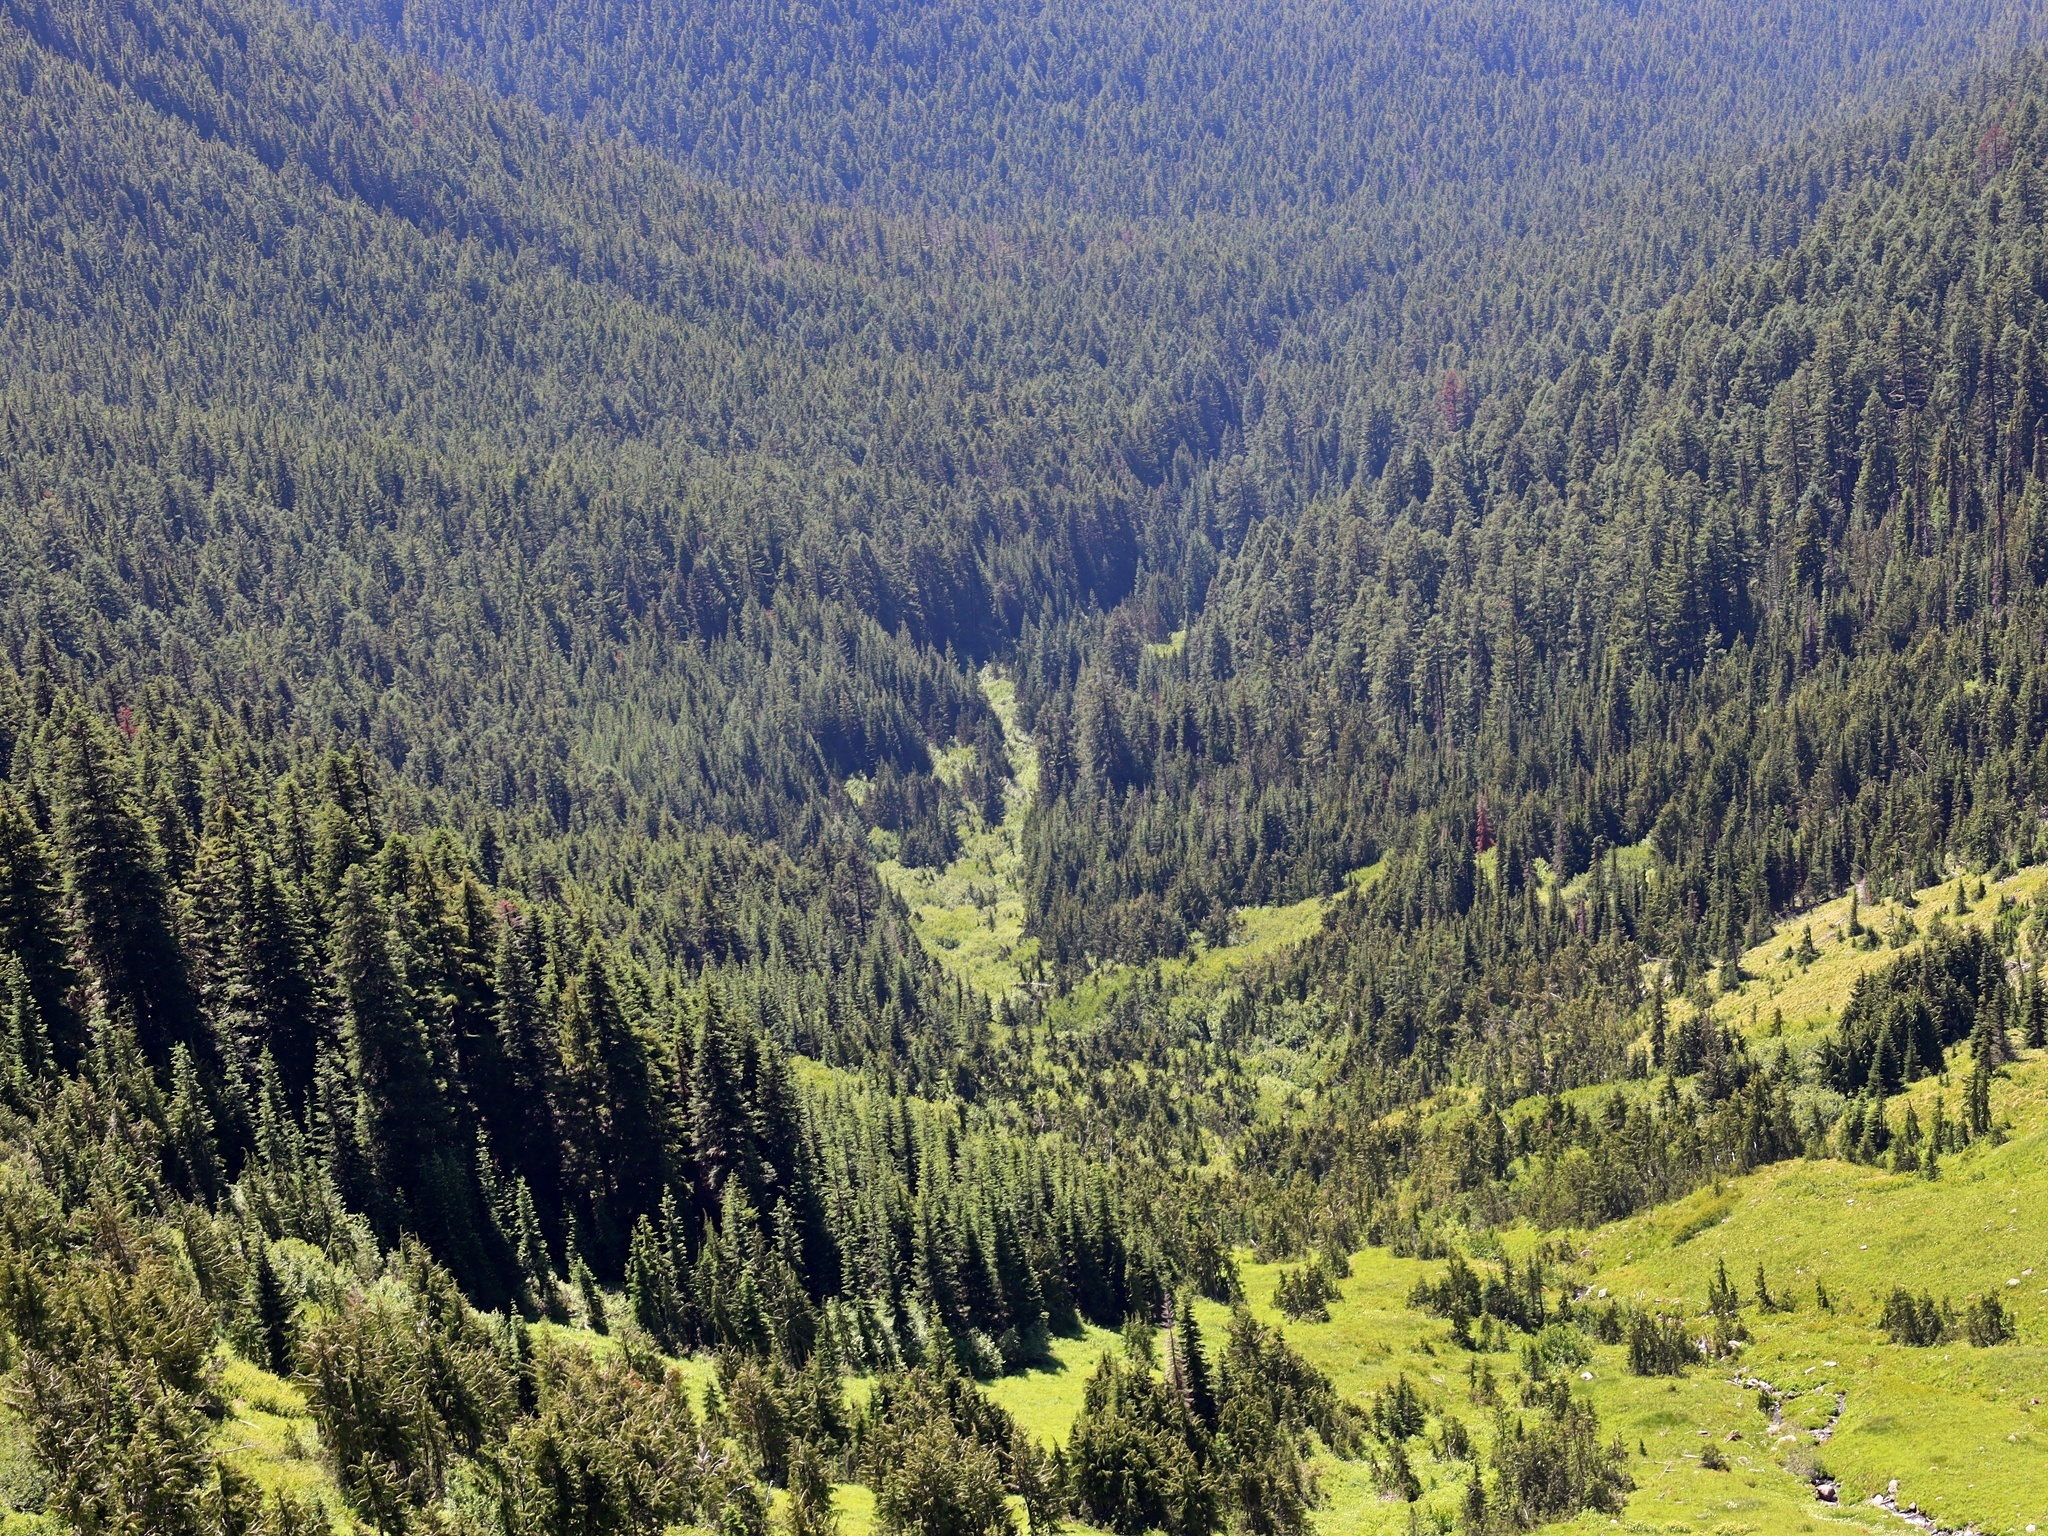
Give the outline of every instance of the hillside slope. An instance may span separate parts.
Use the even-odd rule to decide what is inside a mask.
[[[1522,1262],[1537,1247],[1552,1255],[1553,1316],[1572,1315],[1587,1350],[1583,1365],[1553,1366],[1599,1412],[1602,1431],[1625,1444],[1634,1488],[1618,1518],[1626,1530],[1793,1533],[1844,1526],[1874,1533],[1907,1529],[1876,1497],[1924,1511],[1944,1529],[2018,1534],[2048,1511],[2048,1473],[2038,1397],[2048,1376],[2048,1255],[2032,1212],[2048,1179],[2048,1056],[2037,1050],[2010,1069],[1994,1100],[2008,1137],[1947,1160],[1937,1181],[1829,1160],[1782,1162],[1623,1222],[1566,1236],[1569,1258],[1556,1263],[1552,1237],[1523,1230],[1504,1233],[1506,1251]],[[1420,1390],[1429,1418],[1406,1447],[1419,1474],[1422,1519],[1454,1520],[1466,1500],[1472,1463],[1432,1455],[1452,1417],[1464,1424],[1485,1462],[1501,1422],[1473,1383],[1483,1365],[1513,1412],[1528,1375],[1530,1335],[1503,1329],[1501,1347],[1475,1354],[1412,1297],[1417,1284],[1442,1279],[1443,1264],[1370,1249],[1356,1255],[1324,1322],[1291,1322],[1272,1301],[1286,1264],[1247,1264],[1242,1272],[1248,1303],[1360,1404],[1404,1377]],[[1695,1336],[1713,1331],[1707,1297],[1723,1265],[1738,1290],[1746,1342],[1724,1361],[1699,1360],[1679,1376],[1632,1374],[1627,1343],[1600,1344],[1596,1320],[1613,1303],[1681,1316]],[[1926,1348],[1891,1343],[1878,1320],[1900,1283],[1961,1306],[1988,1293],[2004,1299],[2017,1334],[2013,1342],[1980,1349],[1959,1338]],[[1399,1533],[1415,1528],[1410,1504],[1387,1496],[1370,1463],[1327,1461],[1319,1531]],[[1058,1375],[1025,1375],[1001,1386],[1001,1401],[1047,1436],[1064,1440],[1079,1409],[1077,1359]],[[1754,1285],[1760,1266],[1776,1311],[1758,1307]],[[1926,1116],[1937,1085],[1929,1082],[1909,1096]],[[1213,1337],[1224,1309],[1205,1303],[1201,1316]],[[1559,1529],[1609,1530],[1601,1515]],[[1726,1467],[1702,1462],[1711,1445]]]
[[[0,1496],[9,1529],[102,1536],[787,1534],[1002,1536],[1083,1522],[1127,1536],[1462,1528],[1467,1536],[1754,1505],[1759,1522],[1811,1519],[1806,1475],[2011,1525],[2036,1494],[2018,1379],[2040,1365],[2025,1199],[2039,1187],[2048,936],[2048,67],[2019,40],[2033,0],[1699,5],[1011,5],[300,7],[274,0],[0,0]],[[1912,1295],[1873,1292],[1921,1254]]]

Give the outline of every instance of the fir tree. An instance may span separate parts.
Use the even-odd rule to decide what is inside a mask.
[[[725,1007],[715,986],[704,990],[702,1015],[690,1072],[692,1146],[703,1198],[715,1209],[730,1178],[751,1187],[755,1179],[755,1128],[742,1085],[738,1050],[730,1034]]]
[[[649,1051],[623,1009],[604,948],[594,941],[587,949],[561,1018],[561,1053],[564,1081],[562,1102],[565,1172],[590,1214],[591,1253],[617,1275],[634,1219],[655,1209],[662,1186],[662,1134]]]
[[[435,1069],[431,1047],[412,995],[395,959],[390,914],[360,866],[346,872],[337,891],[332,965],[337,993],[345,1010],[348,1077],[354,1088],[353,1133],[366,1158],[372,1214],[381,1217],[389,1241],[405,1229],[420,1233],[485,1295],[492,1294],[478,1240],[472,1179],[467,1159],[458,1155],[455,1120]]]
[[[157,852],[133,805],[118,755],[82,708],[73,707],[59,747],[56,795],[59,838],[66,865],[68,899],[77,917],[82,948],[107,1011],[132,1017],[137,1037],[152,1063],[167,1070],[173,1045],[180,1043],[206,1051],[182,953],[174,939],[167,893]]]
[[[61,883],[46,844],[24,806],[9,787],[0,784],[0,952],[11,953],[37,1023],[61,1067],[74,1069],[83,1054],[85,1041],[72,999],[79,980],[70,959],[70,939],[63,912]]]
[[[1184,1292],[1175,1303],[1168,1367],[1169,1377],[1181,1392],[1191,1415],[1206,1429],[1213,1431],[1217,1426],[1217,1403],[1210,1379],[1210,1370],[1195,1309],[1193,1293]]]
[[[245,1339],[253,1361],[278,1375],[292,1375],[295,1357],[295,1326],[292,1308],[270,1258],[269,1247],[260,1230],[250,1234],[249,1278],[242,1301]]]

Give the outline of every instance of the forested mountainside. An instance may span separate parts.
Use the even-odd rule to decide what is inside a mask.
[[[1419,1397],[1351,1398],[1302,1334],[1363,1242],[1452,1267],[1411,1302],[1449,1323],[1491,1427],[1431,1430],[1473,1536],[1625,1507],[1636,1474],[1547,1354],[1578,1283],[1563,1229],[1591,1227],[1798,1155],[1917,1175],[2000,1145],[2012,1065],[2044,1044],[2042,846],[2048,372],[2041,363],[2048,84],[2027,4],[1609,8],[1168,6],[377,10],[265,0],[0,0],[0,1507],[12,1532],[579,1531],[917,1531],[1306,1532],[1340,1495],[1420,1528]],[[897,893],[943,878],[993,931],[999,896],[1024,914],[999,985],[962,968]],[[1653,1375],[1700,1354],[1671,1318],[1612,1306],[1599,1324]],[[1261,960],[1233,943],[1262,907],[1301,902],[1307,941]],[[1526,1342],[1523,1423],[1479,1370],[1502,1340]],[[1004,1385],[1058,1377],[1076,1400],[1053,1430]],[[1912,1296],[1886,1326],[1927,1344],[1965,1324]],[[1790,1024],[1763,1005],[1823,974],[1842,995]],[[1956,1117],[1893,1105],[1967,1069]],[[1300,1258],[1276,1316],[1243,1267]],[[1848,912],[1781,948],[1782,924],[1828,901]]]
[[[748,12],[712,4],[393,4],[314,0],[312,13],[609,136],[624,135],[708,176],[810,201],[995,219],[1024,212],[1145,219],[1339,212],[1370,222],[1392,210],[1486,208],[1540,218],[1558,196],[1545,173],[1583,184],[1734,143],[1754,148],[1815,118],[1871,105],[1902,84],[1930,81],[1956,53],[2026,40],[2030,10],[1987,1],[1942,7],[1818,4],[1786,8],[1763,25],[1740,4],[1499,7],[1488,3],[1414,4],[906,4],[869,0]]]
[[[2048,517],[2035,474],[2042,406],[2040,79],[2031,63],[1925,127],[1905,125],[1784,256],[1730,268],[1549,376],[1503,376],[1445,391],[1439,431],[1392,453],[1377,480],[1252,531],[1171,654],[1148,654],[1113,623],[1068,701],[1069,651],[1022,672],[1043,735],[1047,810],[1032,826],[1032,918],[1063,953],[1171,951],[1191,928],[1224,929],[1227,904],[1326,892],[1384,848],[1489,852],[1509,897],[1535,877],[1577,877],[1605,851],[1649,841],[1667,871],[1639,938],[1687,971],[1737,953],[1787,905],[1835,894],[1851,880],[1930,883],[1951,851],[1988,866],[2036,857],[2043,699],[2041,582],[2048,576]],[[1472,900],[1473,878],[1458,875],[1453,909]]]

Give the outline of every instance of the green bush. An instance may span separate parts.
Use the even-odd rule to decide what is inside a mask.
[[[1324,1258],[1319,1253],[1299,1268],[1283,1271],[1277,1280],[1274,1305],[1282,1314],[1296,1321],[1329,1321],[1327,1302],[1343,1299],[1334,1276]]]
[[[1543,1415],[1530,1424],[1502,1413],[1497,1420],[1493,1462],[1497,1476],[1491,1499],[1485,1505],[1488,1530],[1523,1531],[1553,1521],[1567,1519],[1587,1509],[1617,1515],[1635,1484],[1626,1469],[1628,1452],[1618,1438],[1602,1448],[1597,1414],[1590,1404],[1564,1391],[1553,1395]]]
[[[1628,1365],[1631,1373],[1638,1376],[1678,1376],[1700,1359],[1700,1352],[1680,1319],[1641,1313],[1633,1319],[1628,1332]]]
[[[1985,1294],[1970,1303],[1963,1316],[1962,1327],[1964,1335],[1974,1347],[1991,1347],[2011,1342],[2016,1335],[2013,1318],[1995,1292]]]
[[[1953,1310],[1945,1300],[1938,1306],[1929,1294],[1923,1293],[1917,1299],[1903,1287],[1895,1287],[1884,1305],[1879,1324],[1893,1344],[1912,1347],[1932,1347],[1952,1337],[1955,1321]]]

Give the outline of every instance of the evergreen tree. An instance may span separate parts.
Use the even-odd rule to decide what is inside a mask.
[[[1168,1364],[1169,1379],[1180,1391],[1194,1420],[1212,1432],[1217,1426],[1217,1408],[1215,1396],[1210,1383],[1210,1368],[1204,1349],[1192,1293],[1183,1292],[1175,1304]]]
[[[732,1178],[750,1188],[756,1180],[755,1141],[756,1130],[743,1089],[738,1045],[732,1037],[726,1009],[716,988],[706,988],[690,1073],[692,1146],[700,1185],[700,1197],[715,1208]]]
[[[152,1063],[167,1070],[173,1045],[182,1043],[203,1053],[210,1045],[201,1032],[184,959],[174,937],[168,895],[154,842],[136,811],[120,757],[82,707],[73,707],[62,728],[55,788],[59,839],[66,865],[66,893],[76,917],[83,952],[106,1010],[132,1019],[138,1039]]]
[[[71,962],[71,947],[63,910],[61,884],[49,851],[31,816],[10,788],[0,784],[0,950],[12,954],[36,1020],[61,1066],[72,1070],[82,1057],[85,1043],[73,999],[78,980]]]
[[[472,1093],[495,1145],[506,1151],[509,1163],[529,1187],[528,1200],[553,1207],[557,1204],[560,1175],[560,1140],[553,1106],[559,1094],[559,1043],[544,1014],[533,952],[535,937],[533,926],[515,908],[502,914],[498,927],[493,989],[497,1004],[498,1059],[503,1076],[473,1085]]]
[[[337,892],[332,964],[336,990],[345,1011],[348,1078],[354,1087],[353,1132],[365,1156],[371,1212],[387,1242],[408,1229],[425,1237],[435,1251],[446,1255],[479,1296],[496,1296],[502,1281],[490,1274],[479,1238],[475,1197],[467,1159],[459,1155],[456,1120],[434,1067],[432,1050],[415,1001],[395,960],[390,913],[360,866],[345,873]]]
[[[254,1362],[280,1375],[291,1375],[295,1367],[295,1325],[291,1306],[273,1266],[265,1239],[259,1231],[250,1235],[249,1279],[242,1300],[245,1344]]]
[[[566,1176],[589,1217],[587,1232],[594,1256],[614,1274],[621,1272],[634,1220],[656,1208],[662,1186],[662,1130],[650,1053],[624,1011],[604,948],[594,940],[587,948],[562,1013],[561,1044],[563,1083],[559,1104]]]

